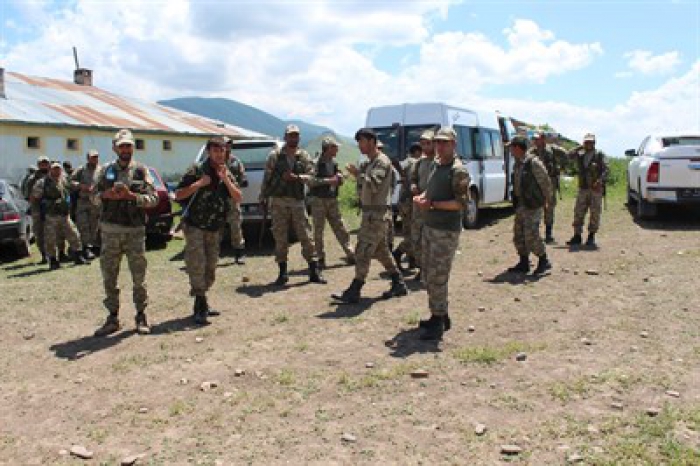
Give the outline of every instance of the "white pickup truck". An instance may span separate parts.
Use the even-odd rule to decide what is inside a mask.
[[[656,217],[659,204],[693,204],[700,205],[700,134],[679,133],[663,135],[649,135],[641,143],[638,150],[631,149],[626,151],[625,155],[632,158],[628,166],[627,179],[627,190],[628,202],[637,206],[636,213],[638,218],[646,219]]]

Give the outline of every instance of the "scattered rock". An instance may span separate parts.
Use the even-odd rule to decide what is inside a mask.
[[[642,280],[645,282],[649,282],[650,278],[649,280],[649,277],[646,277]]]
[[[202,337],[196,337],[195,340],[195,342],[200,343],[204,341],[204,338]]]
[[[570,269],[568,268],[562,268],[562,272],[567,273],[571,272],[570,271]]]
[[[138,455],[133,455],[126,457],[121,460],[121,465],[124,466],[131,466],[135,464],[141,459],[142,459],[147,455],[143,454],[136,454]]]
[[[640,337],[643,338],[648,338],[649,335],[647,331],[643,331],[641,332],[640,333]]]
[[[585,338],[581,338],[581,343],[585,344],[583,345],[588,345],[588,346],[592,345],[592,341],[587,338],[583,337]]]
[[[583,461],[584,459],[582,455],[576,454],[572,454],[567,457],[567,462],[570,463],[578,463]]]
[[[468,328],[468,332],[472,333],[475,332],[475,327],[470,325]]]
[[[478,271],[477,274],[477,275],[481,277],[482,275],[483,277],[483,273],[482,271]]]
[[[224,398],[230,398],[235,394],[232,392],[225,392],[223,395]]]
[[[218,382],[214,381],[204,381],[200,386],[200,390],[204,392],[208,391],[217,387],[218,387]]]
[[[516,455],[522,452],[522,448],[520,446],[516,445],[503,445],[499,448],[502,454],[511,455]]]
[[[656,407],[650,407],[646,409],[646,414],[651,417],[655,417],[659,415],[660,413],[660,409]]]
[[[365,367],[370,369],[375,367],[375,364],[372,362],[367,362],[365,365]]]
[[[630,350],[633,352],[637,352],[639,349],[639,347],[634,345],[630,347]]]
[[[139,408],[138,412],[142,414],[144,414],[148,413],[149,409],[146,407],[143,407]]]
[[[665,391],[666,395],[676,398],[678,398],[680,397],[680,393],[678,391],[670,390]]]
[[[599,275],[599,271],[593,269],[589,269],[585,271],[586,274],[591,275]]]
[[[521,353],[517,353],[515,357],[516,361],[524,361],[527,359],[527,355],[526,353],[520,352]]]
[[[522,300],[518,297],[515,297],[514,300],[515,302],[519,302]]]
[[[487,430],[487,429],[486,425],[482,424],[478,423],[480,424],[476,424],[475,429],[475,434],[479,436],[481,436],[485,434]]]
[[[247,276],[243,276],[241,279],[241,280],[243,283],[247,283],[250,282],[250,278]]]
[[[24,333],[23,338],[26,340],[30,340],[34,338],[35,336],[34,332]]]
[[[357,438],[355,435],[348,433],[343,433],[342,437],[341,435],[341,439],[343,442],[350,443],[355,443],[357,442]]]
[[[626,249],[625,251],[624,249],[620,251],[621,256],[622,255],[625,255],[626,253]]]
[[[241,377],[245,375],[246,373],[247,372],[243,369],[236,369],[234,373],[234,376],[237,377]]]
[[[477,312],[484,312],[486,311],[486,307],[482,306],[479,306],[477,310],[479,311]]]
[[[185,362],[190,363],[194,362],[193,361],[193,359],[191,358],[187,358],[185,361]]]
[[[70,450],[70,454],[79,458],[84,459],[89,459],[93,458],[94,454],[83,446],[79,445],[73,445]]]
[[[181,385],[185,385],[189,383],[189,380],[186,378],[181,378],[179,382]]]
[[[600,432],[598,428],[592,425],[589,425],[587,428],[588,433],[595,435],[599,433]]]
[[[65,456],[69,455],[69,451],[65,449],[62,449],[57,453],[61,456]]]
[[[620,410],[620,411],[624,409],[624,405],[620,402],[614,402],[610,404],[611,408],[618,410]]]
[[[420,369],[411,372],[411,374],[410,374],[412,378],[429,378],[429,374],[426,370]]]
[[[489,387],[492,389],[493,389],[497,388],[497,384],[495,383],[490,383]]]
[[[609,274],[609,275],[613,276],[615,275],[615,271],[612,271],[612,270],[608,272]]]

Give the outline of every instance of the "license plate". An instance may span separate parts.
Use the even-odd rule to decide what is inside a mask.
[[[700,189],[690,188],[687,188],[683,189],[679,189],[678,193],[678,197],[684,199],[700,199]]]

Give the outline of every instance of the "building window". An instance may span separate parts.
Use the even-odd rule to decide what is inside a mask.
[[[163,151],[171,151],[172,149],[172,142],[169,140],[163,140]]]
[[[135,149],[138,150],[145,150],[145,140],[141,139],[136,139],[135,142]]]
[[[73,151],[79,151],[80,148],[79,139],[69,138],[66,141],[66,150]]]
[[[40,138],[35,136],[30,136],[28,137],[27,138],[27,148],[32,149],[40,149],[41,144],[40,143]]]

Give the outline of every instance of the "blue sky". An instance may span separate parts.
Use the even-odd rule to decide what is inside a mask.
[[[600,146],[615,156],[636,145],[649,132],[700,127],[700,1],[449,1],[276,1],[196,2],[188,0],[35,2],[0,0],[0,64],[10,71],[71,80],[73,64],[72,46],[78,46],[82,65],[95,69],[95,84],[110,91],[151,100],[193,95],[227,97],[253,105],[284,118],[299,118],[327,125],[347,135],[362,125],[367,108],[382,104],[439,100],[455,105],[503,112],[533,123],[548,123],[574,139],[589,131],[597,132]]]

